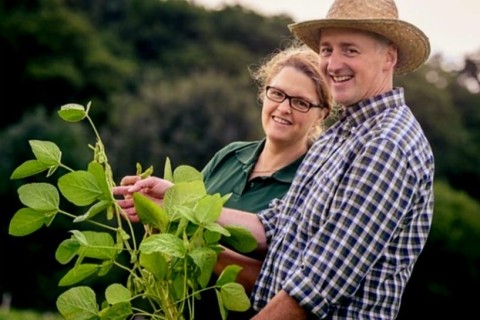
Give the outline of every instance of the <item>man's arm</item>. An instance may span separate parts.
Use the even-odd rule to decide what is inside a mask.
[[[255,316],[250,320],[269,320],[273,319],[278,320],[302,320],[307,319],[307,313],[293,298],[288,295],[285,291],[281,290],[280,292],[276,294],[270,302]]]

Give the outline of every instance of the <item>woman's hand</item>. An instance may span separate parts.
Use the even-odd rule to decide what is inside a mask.
[[[133,222],[138,222],[139,219],[135,209],[132,195],[136,192],[140,192],[154,201],[159,204],[161,203],[164,197],[165,193],[173,184],[172,182],[153,176],[143,179],[139,176],[125,176],[121,181],[120,186],[114,187],[113,190],[113,195],[118,196],[118,195],[123,196],[123,199],[118,199],[117,203],[122,209],[127,216],[128,219]]]

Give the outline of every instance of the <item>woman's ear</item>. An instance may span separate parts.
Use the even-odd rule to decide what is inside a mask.
[[[319,112],[320,113],[318,118],[317,118],[315,122],[315,126],[322,126],[323,121],[329,116],[330,110],[329,110],[326,108],[321,108]]]

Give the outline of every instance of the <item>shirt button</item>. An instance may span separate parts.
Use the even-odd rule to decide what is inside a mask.
[[[255,184],[254,182],[251,182],[250,185],[251,188],[253,188]]]

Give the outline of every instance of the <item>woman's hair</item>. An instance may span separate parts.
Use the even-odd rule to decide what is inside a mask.
[[[261,103],[265,97],[265,93],[266,87],[277,74],[285,67],[292,67],[303,73],[313,81],[317,95],[321,104],[328,110],[327,117],[331,110],[333,104],[330,92],[327,86],[319,67],[318,54],[306,46],[302,44],[294,42],[288,47],[282,50],[280,49],[267,56],[261,65],[256,68],[250,67],[249,70],[252,78],[256,83],[258,87],[258,98]],[[311,130],[309,137],[309,145],[315,141],[320,133],[323,131],[323,127],[320,125]]]

